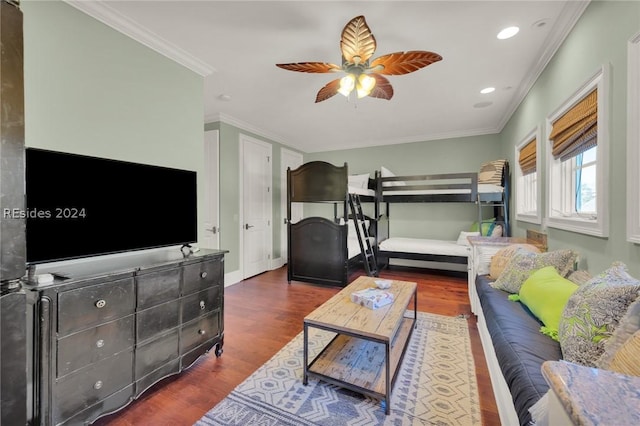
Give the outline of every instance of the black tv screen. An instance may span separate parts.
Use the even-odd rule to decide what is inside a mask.
[[[192,243],[197,240],[197,195],[196,172],[37,149],[27,148],[26,153],[26,237],[27,263],[32,264],[152,248]]]

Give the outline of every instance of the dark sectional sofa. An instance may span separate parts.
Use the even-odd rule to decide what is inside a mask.
[[[492,281],[485,275],[476,276],[474,298],[472,298],[472,306],[478,318],[478,328],[489,369],[502,424],[506,426],[527,425],[531,423],[531,416],[528,410],[534,404],[546,393],[549,387],[541,372],[542,362],[549,360],[560,360],[562,356],[560,344],[539,331],[542,324],[538,320],[523,304],[508,300],[508,293],[494,288],[488,284]]]

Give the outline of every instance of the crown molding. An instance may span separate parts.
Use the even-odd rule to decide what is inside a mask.
[[[462,131],[444,132],[436,134],[420,135],[412,136],[401,138],[385,140],[369,140],[366,145],[358,144],[342,144],[339,146],[323,146],[323,149],[310,151],[305,149],[304,153],[314,153],[340,150],[359,149],[364,149],[379,146],[407,144],[427,142],[450,139],[462,138],[497,134],[501,131],[497,128],[481,128],[479,129],[468,130]]]
[[[87,1],[77,0],[63,0],[64,2],[119,32],[159,53],[164,56],[182,65],[201,76],[205,77],[216,71],[213,67],[149,30],[135,21],[125,16],[107,4],[107,2],[102,0]]]
[[[249,132],[267,139],[273,142],[299,150],[300,148],[288,142],[281,136],[263,129],[229,115],[222,113],[216,113],[214,114],[206,115],[204,119],[206,125],[208,123],[219,122],[234,126],[244,131]]]
[[[498,125],[499,132],[501,132],[525,98],[530,90],[549,63],[572,30],[592,0],[578,0],[576,1],[568,1],[564,6],[563,10],[544,44],[545,48],[535,65],[531,68],[531,72],[523,79],[523,84],[519,85],[520,88],[507,108],[507,112]]]

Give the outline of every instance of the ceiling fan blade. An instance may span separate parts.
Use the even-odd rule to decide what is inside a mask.
[[[376,49],[376,40],[366,22],[364,16],[357,16],[347,23],[342,32],[341,40],[340,44],[343,58],[350,63],[358,64],[366,62],[374,53]]]
[[[442,60],[442,56],[433,52],[423,51],[410,51],[406,52],[399,52],[393,53],[376,58],[371,63],[370,68],[378,73],[388,75],[401,75],[410,73],[416,71],[433,63]]]
[[[330,82],[321,89],[317,94],[315,102],[317,103],[328,99],[332,97],[337,94],[340,86],[340,79],[337,79]]]
[[[341,67],[337,65],[329,63],[317,62],[301,62],[299,63],[276,64],[277,67],[288,70],[300,72],[315,73],[325,73],[336,72],[341,71]]]
[[[374,88],[369,95],[371,97],[389,100],[392,98],[394,93],[393,88],[388,80],[384,77],[378,74],[369,74],[376,80],[376,84]]]

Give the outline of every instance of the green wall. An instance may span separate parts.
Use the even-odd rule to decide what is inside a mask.
[[[304,161],[322,160],[337,165],[348,163],[349,174],[370,173],[371,177],[383,166],[397,175],[430,174],[460,172],[477,172],[483,162],[502,158],[498,134],[481,136],[429,141],[422,142],[315,153],[305,155]],[[394,204],[390,206],[390,221],[389,230],[391,236],[455,240],[461,230],[468,230],[473,222],[477,221],[478,213],[477,207],[473,204],[425,203],[416,204]],[[305,204],[305,216],[318,214],[326,215],[328,209]],[[491,208],[483,212],[484,218],[492,217]],[[370,205],[364,207],[368,214],[372,212]],[[327,214],[332,215],[332,209]]]
[[[548,132],[544,129],[546,117],[556,109],[605,63],[611,63],[610,94],[610,142],[609,163],[610,177],[607,188],[609,192],[610,234],[608,238],[601,238],[520,222],[514,222],[514,236],[524,236],[527,229],[542,230],[548,234],[549,249],[577,248],[581,255],[581,267],[597,273],[608,267],[614,259],[625,262],[633,275],[640,276],[640,246],[626,242],[626,193],[627,71],[627,42],[640,31],[640,1],[592,1],[572,31],[510,120],[501,135],[504,156],[514,161],[514,147],[536,125],[543,126],[543,140]],[[547,175],[544,163],[540,173],[543,183],[542,190],[543,218],[546,213]],[[541,155],[546,158],[548,146],[544,142]]]
[[[195,73],[81,12],[61,1],[23,2],[21,6],[24,16],[25,132],[26,146],[142,163],[194,170],[199,174],[198,188],[203,188],[203,78]],[[205,199],[199,189],[199,200]],[[204,211],[200,200],[199,211]]]
[[[230,272],[240,270],[240,246],[241,226],[239,222],[241,201],[239,197],[241,180],[240,171],[240,152],[239,139],[241,134],[272,144],[272,239],[273,243],[272,254],[272,259],[278,259],[281,255],[280,250],[281,214],[280,201],[281,187],[280,166],[281,154],[280,150],[284,147],[294,151],[300,151],[251,132],[223,122],[219,121],[205,124],[205,130],[219,130],[220,154],[220,247],[230,252],[225,257],[225,271]]]

